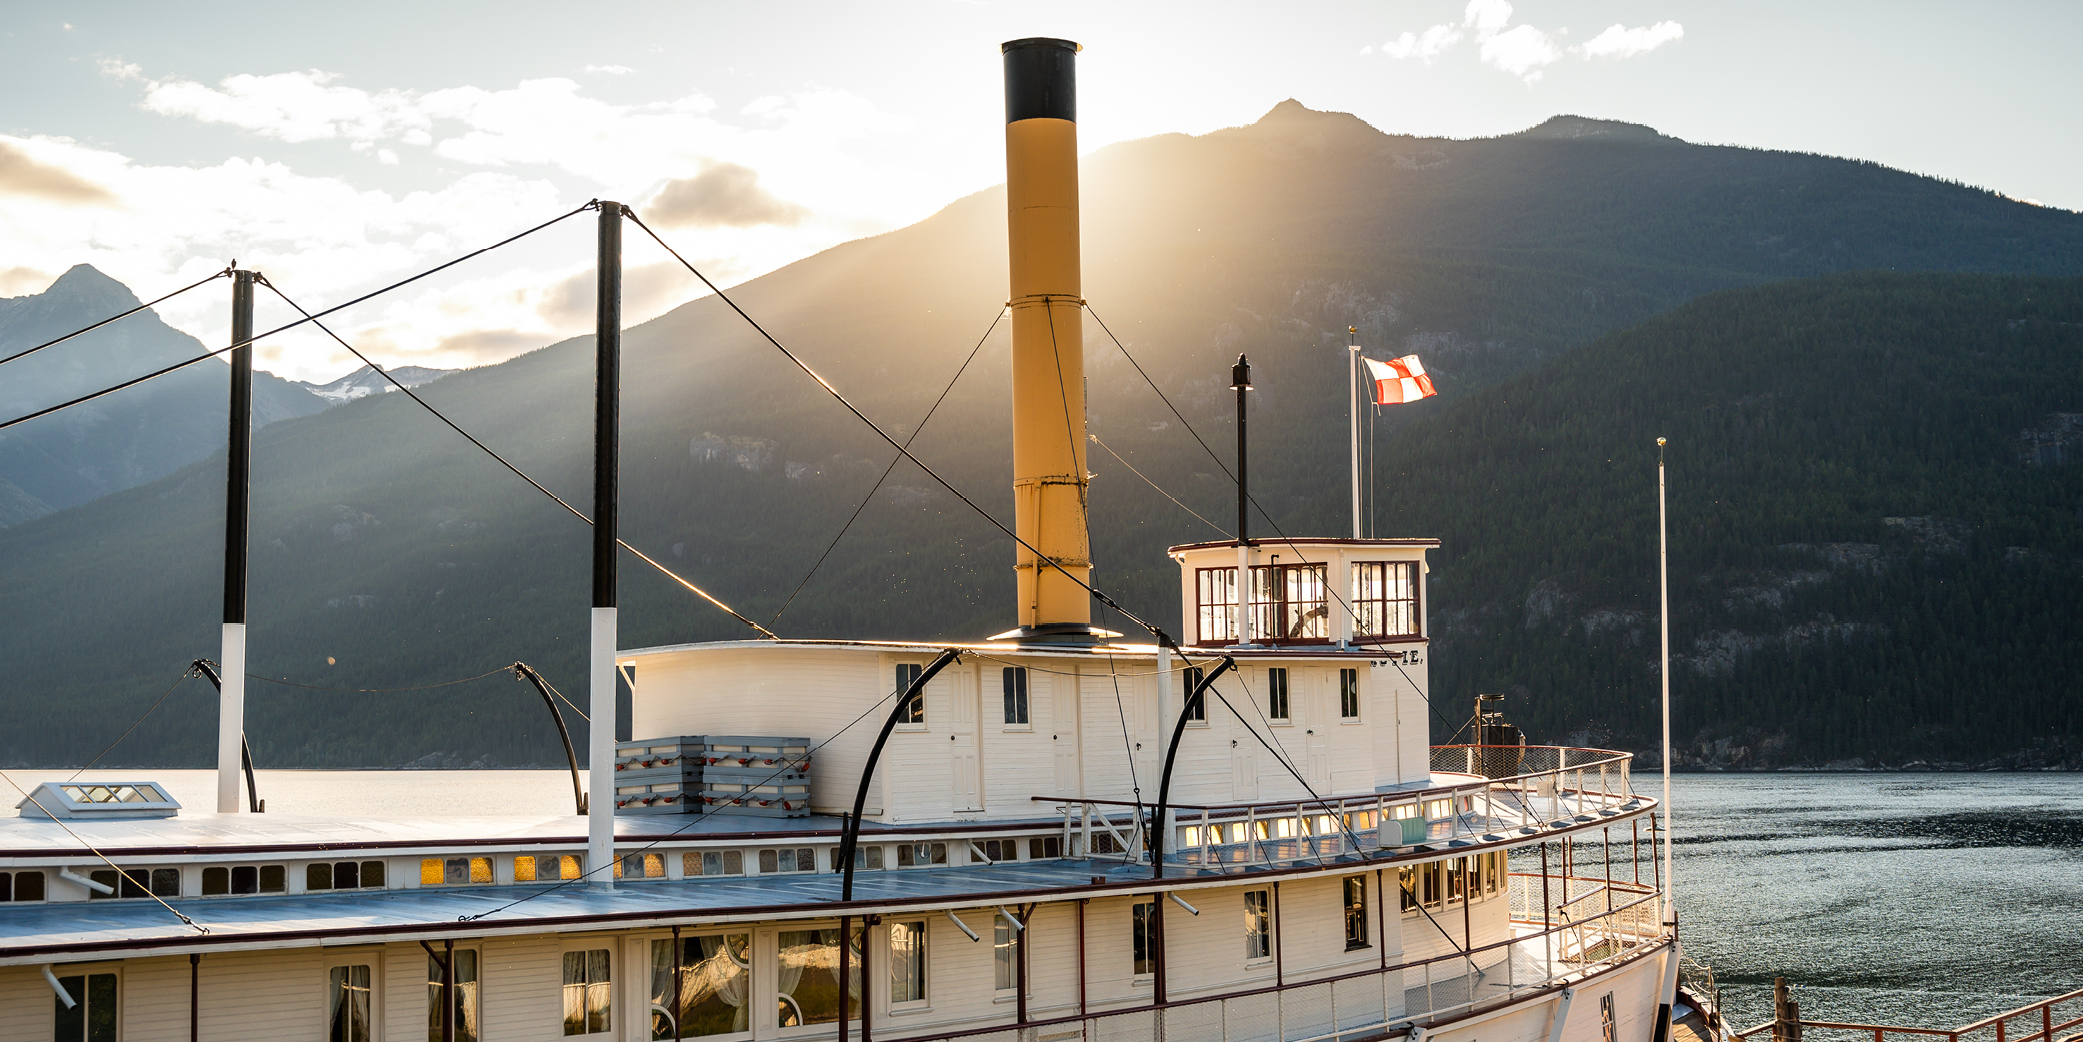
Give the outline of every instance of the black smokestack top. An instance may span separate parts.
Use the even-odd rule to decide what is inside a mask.
[[[1074,42],[1050,38],[1028,38],[1003,43],[1007,123],[1036,118],[1049,118],[1076,122],[1075,55],[1082,48]]]

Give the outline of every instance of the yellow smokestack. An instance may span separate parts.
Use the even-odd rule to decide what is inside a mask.
[[[1007,192],[1009,232],[1016,530],[1023,540],[1080,581],[1090,583],[1091,564],[1088,525],[1078,172],[1075,112],[1075,42],[1032,37],[1003,44],[1007,113]],[[1073,638],[1092,634],[1090,593],[1023,547],[1017,547],[1018,612],[1023,636]]]

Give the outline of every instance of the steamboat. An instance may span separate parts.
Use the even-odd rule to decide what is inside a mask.
[[[1678,1032],[1721,1037],[1706,1004],[1683,995],[1658,800],[1635,790],[1629,753],[1528,745],[1483,706],[1473,744],[1430,747],[1428,538],[1248,538],[1240,492],[1238,539],[1173,546],[1184,635],[1097,629],[1088,533],[1073,43],[1030,38],[1005,44],[1013,377],[1017,628],[967,643],[759,639],[636,649],[616,647],[614,469],[620,206],[603,202],[592,720],[613,720],[616,672],[631,680],[633,743],[592,727],[585,793],[536,815],[422,819],[265,813],[240,786],[244,573],[229,553],[216,812],[180,807],[151,779],[40,785],[0,833],[0,1042],[309,1039],[335,1042],[740,1039],[1333,1042],[1665,1042]],[[235,354],[230,549],[244,559],[244,479]],[[1242,358],[1232,378],[1241,404],[1251,378]]]

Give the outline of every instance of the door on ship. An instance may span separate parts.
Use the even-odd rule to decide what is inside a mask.
[[[951,730],[952,810],[959,812],[982,811],[981,775],[978,753],[978,686],[975,670],[949,670],[944,675],[949,677],[953,707]]]
[[[1258,799],[1257,739],[1248,725],[1232,716],[1230,731],[1232,762],[1232,800],[1238,802],[1254,801]]]
[[[1060,798],[1075,799],[1081,795],[1078,722],[1079,677],[1068,673],[1045,674],[1037,672],[1035,678],[1046,678],[1049,688],[1051,742],[1054,770],[1055,795]]]

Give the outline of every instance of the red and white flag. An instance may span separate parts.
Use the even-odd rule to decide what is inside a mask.
[[[1363,358],[1375,385],[1375,404],[1380,405],[1409,403],[1437,394],[1417,355],[1408,355],[1385,363]]]

